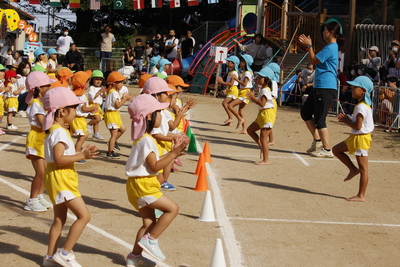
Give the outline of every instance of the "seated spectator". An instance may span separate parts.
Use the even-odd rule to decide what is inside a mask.
[[[83,58],[81,53],[78,49],[75,44],[71,44],[70,47],[70,49],[65,56],[64,62],[66,66],[70,69],[75,71],[79,71],[83,70],[82,63],[83,65]]]

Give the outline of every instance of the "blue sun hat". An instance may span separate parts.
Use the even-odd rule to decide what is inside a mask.
[[[163,70],[164,72],[164,66],[167,65],[172,64],[169,60],[165,59],[161,59],[159,62],[160,69],[159,70],[160,74]]]
[[[260,76],[268,78],[272,80],[273,80],[273,79],[275,75],[274,71],[269,67],[267,66],[265,67],[263,67],[260,71],[256,72],[254,72]]]
[[[56,54],[60,54],[55,50],[57,49],[51,48],[49,48],[47,52],[49,55]]]
[[[39,48],[35,50],[34,53],[34,57],[36,58],[40,55],[46,54],[42,48]]]
[[[242,57],[246,63],[246,66],[247,70],[252,72],[252,70],[250,66],[253,64],[254,60],[252,56],[247,54],[243,55],[242,56]]]
[[[234,63],[235,65],[235,70],[238,71],[238,67],[240,63],[240,59],[236,56],[231,56],[227,58],[226,57],[226,61],[229,61]]]
[[[270,67],[273,70],[275,74],[273,79],[271,80],[275,80],[274,81],[279,83],[280,79],[280,70],[281,70],[279,65],[276,63],[271,63],[266,66]]]
[[[374,86],[371,80],[371,79],[366,76],[359,76],[352,81],[348,81],[347,83],[353,86],[360,87],[366,90],[365,97],[364,96],[365,102],[366,104],[371,106],[372,103],[371,98],[370,96]]]
[[[161,57],[162,56],[158,55],[153,57],[150,59],[150,70],[156,66],[159,62],[161,58]]]

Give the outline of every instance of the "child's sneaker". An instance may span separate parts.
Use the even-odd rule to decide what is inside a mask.
[[[113,151],[112,152],[108,153],[110,152],[107,152],[107,158],[111,158],[118,159],[120,158],[119,154],[118,154]]]
[[[183,165],[179,158],[175,158],[174,161],[175,164],[181,167],[183,166]]]
[[[158,260],[163,261],[166,259],[166,258],[160,249],[158,245],[158,239],[151,239],[149,234],[150,233],[146,234],[139,240],[138,245],[145,251],[151,255]]]
[[[45,255],[42,266],[45,267],[58,267],[63,266],[59,264],[49,256],[47,255]]]
[[[8,125],[7,128],[9,130],[17,130],[18,128],[18,127],[12,124],[10,125]]]
[[[171,184],[167,181],[165,181],[161,186],[162,189],[172,191],[176,190],[176,187]]]
[[[43,194],[39,194],[38,197],[39,203],[44,207],[49,208],[53,206],[52,203],[49,202],[45,199]]]
[[[37,212],[42,212],[47,211],[47,208],[41,205],[38,198],[34,198],[30,199],[27,199],[26,201],[26,205],[24,207],[25,210]]]
[[[323,146],[322,141],[315,141],[315,139],[312,143],[310,148],[305,152],[310,153],[320,150]]]
[[[322,148],[319,150],[311,153],[310,152],[311,156],[321,158],[332,158],[334,156],[332,152],[332,150],[328,151],[323,148]]]
[[[60,264],[61,265],[67,267],[82,267],[76,260],[75,256],[72,250],[71,251],[68,255],[63,255],[61,251],[61,249],[59,249],[53,256],[53,260]]]
[[[114,149],[115,150],[121,151],[121,150],[117,142],[115,142]]]
[[[104,139],[99,133],[95,133],[93,136],[94,140],[95,139],[103,140]]]
[[[78,164],[84,164],[88,161],[84,160],[80,160],[80,161],[75,162]]]
[[[139,257],[135,257],[130,253],[129,253],[126,259],[126,267],[139,267],[137,266],[144,267],[152,267],[156,266],[156,262],[154,262],[146,258],[141,255]]]
[[[3,135],[7,133],[5,132],[4,132],[1,128],[0,131],[0,135]]]

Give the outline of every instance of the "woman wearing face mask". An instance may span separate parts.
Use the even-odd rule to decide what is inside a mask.
[[[400,61],[399,61],[398,57],[399,53],[400,43],[398,40],[393,40],[391,44],[391,48],[389,48],[387,60],[385,62],[385,66],[388,70],[388,76],[391,77],[395,77],[399,79],[400,75],[398,75],[398,71],[396,69],[396,65],[398,65]]]
[[[370,68],[376,71],[377,74],[373,77],[371,77],[374,83],[379,83],[380,80],[379,69],[381,65],[381,58],[379,54],[379,48],[376,46],[372,46],[368,49],[361,49],[360,54],[360,62]],[[364,60],[364,54],[366,54],[366,58]]]
[[[307,65],[307,68],[303,69],[301,73],[301,76],[303,80],[302,85],[301,91],[303,95],[308,95],[311,91],[313,87],[314,83],[314,79],[315,73],[314,66],[310,61]]]
[[[16,79],[17,83],[17,89],[21,86],[25,86],[26,79],[28,75],[31,71],[31,65],[29,61],[25,59],[23,59],[16,70],[17,76],[20,78]],[[18,107],[18,115],[21,117],[27,117],[26,112],[25,112],[28,106],[25,101],[28,91],[25,89],[23,89],[18,97],[19,104]]]

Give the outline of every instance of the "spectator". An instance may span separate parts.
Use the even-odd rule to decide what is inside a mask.
[[[307,65],[307,68],[303,69],[301,73],[301,76],[303,80],[301,89],[302,95],[308,95],[313,87],[314,83],[314,77],[315,73],[314,66],[310,61]]]
[[[264,44],[266,48],[266,55],[267,55],[265,60],[264,61],[265,65],[266,64],[272,63],[271,62],[273,55],[273,50],[271,46],[270,45],[270,41],[269,41],[265,39],[264,40]]]
[[[388,76],[391,77],[395,77],[399,80],[399,76],[396,69],[396,65],[400,62],[398,58],[399,58],[399,54],[400,42],[397,40],[393,40],[391,44],[391,48],[389,48],[388,54],[387,58],[385,62],[385,66],[388,70]]]
[[[152,56],[153,48],[151,46],[151,41],[147,40],[145,43],[145,47],[144,60],[144,64],[146,67],[147,73],[149,73],[149,68],[150,60]]]
[[[72,38],[68,35],[69,33],[69,32],[68,28],[64,27],[62,30],[62,35],[57,39],[56,48],[56,49],[59,54],[59,59],[58,57],[59,62],[64,62],[65,55],[66,55],[70,48],[71,44],[75,43],[74,42]]]
[[[373,77],[371,77],[374,83],[379,83],[380,80],[379,69],[381,65],[381,58],[379,54],[379,48],[376,46],[372,46],[368,49],[366,49],[362,47],[360,50],[360,61],[361,63],[366,65],[367,67],[376,71],[376,75]],[[366,53],[367,58],[363,59],[363,58]]]
[[[136,68],[136,81],[137,83],[142,73],[143,63],[145,48],[142,44],[142,39],[140,38],[135,39],[136,45],[133,50],[136,65],[135,70]]]
[[[12,69],[13,65],[13,54],[12,54],[13,52],[11,48],[9,48],[7,52],[7,56],[5,58],[4,63],[5,67],[9,69],[9,70]]]
[[[161,55],[163,53],[164,49],[164,43],[162,37],[163,36],[159,33],[153,37],[152,46],[153,50],[152,51],[152,55],[154,56]]]
[[[122,58],[124,62],[124,66],[133,66],[134,59],[134,55],[133,50],[131,45],[127,45],[124,51]]]
[[[83,62],[83,58],[81,53],[80,52],[77,48],[75,44],[71,44],[70,51],[69,50],[65,56],[65,60],[64,63],[70,70],[78,71],[82,71],[83,70],[82,66]]]
[[[107,24],[104,28],[105,32],[100,35],[99,43],[100,45],[100,56],[102,71],[105,72],[105,71],[110,69],[110,61],[107,61],[107,63],[101,59],[106,58],[112,58],[112,48],[116,40],[114,36],[111,32],[112,28],[108,25]]]
[[[193,54],[193,46],[194,48],[193,42],[191,38],[190,37],[189,39],[187,34],[182,34],[181,42],[181,46],[180,49],[182,54],[182,58],[186,58],[192,54]]]
[[[247,51],[249,55],[251,55],[254,60],[253,64],[252,64],[251,68],[253,71],[257,71],[261,70],[261,69],[266,62],[265,61],[267,58],[267,53],[264,45],[263,44],[263,36],[260,34],[256,34],[254,38],[254,42],[251,43],[247,45],[243,45],[239,43],[238,44],[241,50],[243,51]]]
[[[192,41],[192,49],[190,53],[190,55],[193,55],[193,50],[195,46],[196,42],[194,37],[192,36],[192,32],[191,30],[187,30],[187,35],[188,39],[191,39]]]
[[[15,51],[13,57],[12,67],[13,69],[17,69],[19,65],[22,61],[22,59],[19,52],[17,51]]]
[[[180,40],[175,37],[175,30],[171,29],[169,32],[169,34],[170,38],[165,41],[164,53],[166,54],[166,58],[170,61],[173,62],[175,59],[177,55],[177,52],[179,41]]]
[[[189,30],[191,31],[194,27],[194,21],[192,15],[190,13],[186,13],[183,19],[182,18],[183,29],[184,31]]]

